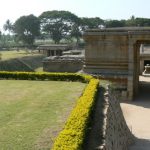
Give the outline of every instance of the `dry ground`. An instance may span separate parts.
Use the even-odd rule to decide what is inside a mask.
[[[136,97],[134,101],[127,103],[121,103],[121,106],[127,123],[129,127],[133,134],[136,138],[135,144],[131,146],[129,150],[150,150],[150,77],[146,77],[140,76],[140,84],[139,95]]]

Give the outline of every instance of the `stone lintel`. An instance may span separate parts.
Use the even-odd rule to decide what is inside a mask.
[[[41,50],[49,50],[56,51],[61,50],[61,51],[70,49],[71,48],[67,45],[62,45],[64,44],[60,45],[56,45],[52,44],[53,45],[41,45],[36,49]]]
[[[93,29],[87,30],[84,34],[84,36],[95,35],[95,36],[106,35],[149,35],[150,33],[150,27],[123,27],[121,28],[113,28],[97,29]]]

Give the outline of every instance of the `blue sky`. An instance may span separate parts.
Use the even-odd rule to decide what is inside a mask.
[[[0,3],[0,28],[1,30],[4,23],[5,23],[7,19],[10,19],[13,23],[18,18],[23,15],[27,15],[32,14],[39,16],[42,12],[50,10],[66,10],[71,12],[75,14],[80,17],[99,17],[103,19],[128,19],[133,15],[136,17],[141,17],[150,18],[150,0],[1,0]]]

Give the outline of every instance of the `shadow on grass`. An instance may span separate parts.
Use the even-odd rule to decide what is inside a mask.
[[[37,56],[32,55],[34,56],[27,56],[19,58],[15,58],[7,60],[1,61],[0,62],[0,71],[26,71],[28,72],[35,71],[37,68],[42,67],[42,59],[45,57],[41,55],[35,55]]]

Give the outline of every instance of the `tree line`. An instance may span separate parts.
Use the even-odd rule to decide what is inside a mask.
[[[101,28],[121,27],[142,26],[150,26],[150,19],[148,18],[135,18],[133,15],[130,19],[124,20],[104,20],[98,17],[92,18],[83,17],[79,17],[72,13],[68,11],[59,11],[56,10],[52,11],[46,11],[42,13],[39,17],[33,16],[35,15],[22,16],[19,18],[13,23],[8,19],[4,25],[3,27],[6,32],[7,30],[9,34],[3,37],[1,31],[0,34],[0,41],[4,41],[4,37],[5,37],[5,40],[11,39],[13,37],[16,43],[21,41],[24,44],[29,46],[33,46],[35,41],[35,39],[41,39],[50,38],[55,42],[53,43],[59,44],[62,39],[71,40],[72,38],[76,39],[76,42],[79,43],[81,37],[83,32],[88,29]]]

